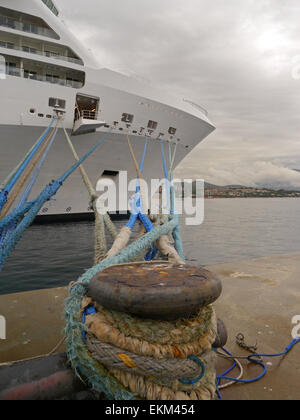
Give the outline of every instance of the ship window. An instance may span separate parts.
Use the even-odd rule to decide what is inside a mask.
[[[37,80],[37,72],[34,71],[24,70],[24,78],[28,79]]]
[[[0,47],[11,49],[14,49],[14,44],[10,42],[2,41],[0,41]]]
[[[42,0],[45,5],[51,10],[54,15],[58,16],[59,14],[59,13],[57,9],[52,1],[53,0]]]
[[[35,109],[31,108],[29,112],[31,113],[29,114],[35,114],[36,110],[35,112]]]
[[[25,46],[22,46],[22,50],[25,52],[36,54],[37,54],[37,49]]]
[[[15,21],[12,19],[8,17],[4,16],[0,16],[0,25],[8,27],[12,29],[15,29]]]
[[[123,113],[122,116],[122,122],[128,123],[132,123],[134,119],[134,115],[129,114],[125,113]]]
[[[49,98],[49,106],[55,108],[65,109],[66,107],[66,101],[62,99],[56,98]]]
[[[20,69],[18,68],[16,63],[12,62],[6,62],[6,73],[11,76],[20,76]]]
[[[170,127],[168,131],[169,134],[171,135],[175,135],[177,131],[177,129],[175,128]]]
[[[158,125],[158,123],[154,121],[152,121],[150,120],[148,124],[148,129],[155,130],[157,129]]]
[[[80,83],[82,83],[77,79],[72,79],[74,78],[67,77],[66,82],[67,87],[72,87],[76,88],[80,87]]]
[[[39,117],[43,118],[44,116],[44,114],[40,113],[39,112],[38,117]]]
[[[50,57],[55,57],[59,56],[59,53],[58,53],[51,51],[47,51],[49,50],[45,51],[45,54],[46,56],[52,58]]]
[[[57,84],[59,80],[59,76],[58,75],[48,74],[46,76],[46,81],[52,83]]]
[[[39,30],[37,26],[29,23],[23,23],[23,30],[26,32],[28,32],[39,35]]]

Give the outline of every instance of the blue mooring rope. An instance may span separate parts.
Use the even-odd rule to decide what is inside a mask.
[[[153,224],[151,222],[147,216],[140,210],[138,211],[132,212],[132,213],[128,222],[126,225],[131,231],[133,229],[138,219],[139,220],[143,223],[143,224],[147,232],[151,232],[154,228]],[[146,156],[148,146],[149,142],[149,138],[147,136],[146,138],[145,145],[141,162],[140,167],[140,173],[142,173],[144,168],[144,164]],[[135,199],[136,199],[135,205],[136,203],[136,211],[141,205],[140,188],[139,179],[137,179],[136,195]]]
[[[11,191],[18,180],[30,162],[33,157],[36,153],[45,139],[53,124],[55,120],[55,118],[53,118],[49,126],[44,133],[41,138],[33,149],[32,151],[27,158],[21,165],[16,172],[9,181],[5,187],[0,193],[0,211],[2,210],[7,201],[8,196]]]
[[[35,201],[31,204],[29,210],[22,220],[15,229],[12,235],[7,239],[5,243],[0,249],[0,271],[1,271],[3,264],[9,256],[19,241],[22,237],[27,228],[32,224],[36,216],[46,201],[49,201],[58,191],[62,186],[64,181],[87,159],[105,140],[109,136],[111,129],[98,143],[75,164],[67,171],[56,181],[52,181],[40,194]],[[25,205],[20,211],[24,211]],[[17,213],[14,213],[15,218]]]
[[[217,378],[217,394],[219,399],[222,400],[222,397],[219,388],[221,380],[226,380],[231,381],[236,383],[247,384],[253,383],[258,381],[262,379],[267,373],[267,369],[266,364],[261,361],[254,359],[265,357],[282,357],[288,354],[294,347],[296,345],[300,343],[300,338],[291,341],[291,342],[287,347],[282,353],[272,354],[252,354],[247,358],[249,362],[256,364],[262,367],[264,371],[260,375],[255,378],[247,380],[237,379],[226,376],[238,365],[234,362],[233,366],[228,370],[219,376]],[[222,349],[225,353],[232,358],[235,358],[229,351],[222,347]]]
[[[58,128],[56,128],[40,160],[33,173],[30,181],[22,195],[15,209],[18,210],[22,209],[28,198],[31,192],[33,187],[35,184],[41,169],[46,159],[57,134]],[[7,238],[13,231],[18,223],[17,218],[2,232],[0,232],[0,246],[2,246]]]

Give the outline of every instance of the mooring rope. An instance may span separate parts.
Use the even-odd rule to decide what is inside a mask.
[[[22,237],[24,233],[27,229],[33,222],[36,216],[46,201],[49,201],[58,191],[73,172],[75,172],[82,163],[104,142],[110,133],[107,133],[99,142],[86,153],[83,157],[61,176],[58,180],[54,181],[45,188],[40,194],[30,207],[29,211],[26,214],[23,219],[18,225],[11,236],[10,236],[6,242],[0,249],[0,271],[3,264],[6,260],[19,241]]]
[[[105,211],[102,205],[100,209],[96,204],[98,197],[97,193],[83,165],[80,165],[79,168],[82,178],[90,197],[92,205],[95,215],[95,232],[94,236],[95,240],[95,246],[94,250],[95,254],[94,260],[96,265],[105,258],[107,251],[107,247],[105,231],[105,225],[113,240],[116,239],[118,234],[116,229],[110,218],[109,214]],[[64,132],[68,143],[75,160],[78,162],[79,161],[79,157],[71,140],[65,128],[63,127]]]
[[[0,214],[0,218],[6,216],[25,184],[28,180],[37,165],[48,145],[55,131],[58,123],[58,119],[56,122],[56,126],[52,128],[48,138],[43,140],[45,142],[41,145],[40,150],[37,150],[33,159],[28,164],[23,174],[19,178],[17,182],[12,193],[7,198],[5,205],[4,205]]]
[[[58,127],[56,127],[52,137],[49,137],[45,144],[45,149],[44,146],[41,150],[42,155],[41,157],[39,153],[40,158],[38,163],[33,173],[30,181],[22,195],[15,209],[19,210],[23,207],[27,200],[35,184],[41,169],[45,161],[57,135]],[[6,239],[9,234],[13,231],[19,221],[15,220],[15,222],[8,227],[5,231],[0,233],[0,246],[2,246]]]
[[[45,139],[51,128],[56,118],[54,116],[49,126],[38,140],[32,147],[23,159],[6,179],[1,186],[0,193],[0,213],[5,204],[9,195],[15,184],[18,180],[26,168],[37,151]]]

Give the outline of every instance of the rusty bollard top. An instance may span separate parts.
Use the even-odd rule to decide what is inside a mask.
[[[93,278],[89,287],[89,296],[105,308],[134,315],[144,318],[167,320],[173,320],[181,318],[188,318],[198,313],[200,309],[216,301],[222,292],[222,286],[220,280],[207,270],[189,265],[174,265],[161,262],[151,264],[143,263],[139,265],[135,264],[130,264],[115,266],[108,268]]]

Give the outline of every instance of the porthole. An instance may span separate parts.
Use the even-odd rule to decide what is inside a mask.
[[[31,108],[29,112],[31,113],[29,114],[35,114],[36,112],[37,111],[33,108]]]
[[[52,115],[48,114],[47,113],[46,118],[52,119]]]
[[[38,116],[39,117],[44,118],[44,114],[39,113]]]

